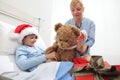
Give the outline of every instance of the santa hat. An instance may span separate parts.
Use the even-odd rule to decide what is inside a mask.
[[[23,38],[28,35],[33,34],[34,34],[38,37],[39,34],[37,30],[30,25],[28,24],[20,24],[22,25],[18,25],[14,31],[14,34],[13,32],[11,38],[14,39],[18,40],[21,44],[23,39]]]

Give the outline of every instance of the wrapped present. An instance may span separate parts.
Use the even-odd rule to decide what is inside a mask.
[[[91,56],[90,61],[88,61],[82,58],[75,58],[74,61],[74,69],[71,71],[73,71],[75,76],[75,80],[120,80],[120,65],[110,65],[105,61],[103,60],[102,56]]]

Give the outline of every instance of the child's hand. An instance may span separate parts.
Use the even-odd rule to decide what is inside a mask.
[[[57,60],[56,57],[55,53],[57,52],[52,52],[48,54],[46,54],[46,58],[49,59],[53,59]]]

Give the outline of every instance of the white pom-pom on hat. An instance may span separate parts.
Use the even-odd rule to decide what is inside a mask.
[[[18,40],[19,36],[19,34],[18,33],[14,33],[14,29],[13,28],[10,32],[10,39],[14,40]]]
[[[34,34],[38,37],[39,34],[37,30],[30,25],[28,24],[20,24],[22,25],[18,25],[11,35],[11,39],[18,40],[21,44],[23,39],[23,38],[28,35],[33,34]]]

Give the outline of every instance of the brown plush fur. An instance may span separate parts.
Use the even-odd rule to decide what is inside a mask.
[[[78,44],[77,39],[80,35],[80,29],[78,29],[78,28],[68,24],[63,25],[60,23],[59,23],[55,25],[56,36],[56,40],[53,45],[47,48],[46,50],[47,54],[51,54],[49,53],[54,52],[56,53],[56,58],[58,59],[54,61],[73,61],[73,58],[76,57],[76,52],[79,51],[81,51],[76,49],[76,48],[71,49],[67,49],[65,48],[69,48],[73,46],[77,45],[78,48],[79,46],[79,50],[81,45],[79,41],[79,45],[76,44]]]

